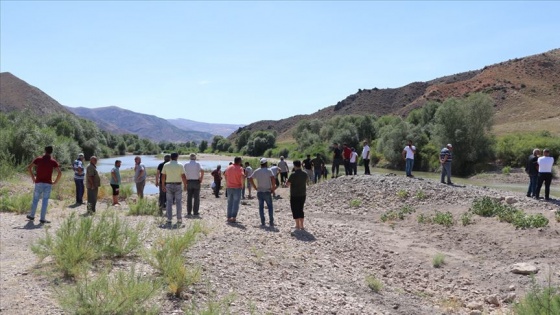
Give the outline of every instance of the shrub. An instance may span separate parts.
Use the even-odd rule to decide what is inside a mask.
[[[15,194],[11,195],[7,192],[2,192],[2,195],[0,197],[0,211],[13,212],[18,213],[16,214],[21,214],[25,213],[29,211],[31,207],[33,198],[33,193],[29,193]]]
[[[32,251],[42,260],[51,256],[55,265],[67,277],[76,277],[89,265],[96,260],[103,257],[109,258],[122,257],[131,254],[141,246],[140,234],[144,227],[140,224],[134,228],[131,227],[114,213],[104,212],[97,221],[92,217],[78,218],[74,212],[62,222],[61,227],[55,232],[54,237],[46,228],[46,237],[38,240],[32,247]]]
[[[560,222],[560,211],[556,211],[555,214],[555,218],[557,222]]]
[[[354,199],[350,201],[350,206],[354,208],[360,207],[361,203],[361,200],[357,199]]]
[[[123,184],[125,185],[120,185],[119,190],[119,197],[125,199],[125,200],[129,198],[129,197],[133,195],[133,188],[132,184]]]
[[[439,268],[445,264],[445,255],[442,254],[442,253],[438,253],[433,257],[432,262],[433,267],[438,268]]]
[[[206,302],[202,309],[193,301],[188,307],[184,309],[185,315],[218,315],[231,314],[230,309],[230,305],[235,298],[235,294],[230,294],[219,300],[211,300]],[[254,314],[254,312],[250,312],[250,314]]]
[[[419,224],[431,223],[432,222],[430,217],[426,215],[422,214],[420,214],[419,216],[418,214],[417,220]]]
[[[531,215],[527,214],[521,210],[509,205],[502,204],[501,202],[492,199],[488,197],[482,197],[484,198],[474,200],[472,206],[469,210],[478,215],[486,217],[492,217],[497,216],[500,221],[510,223],[516,227],[521,229],[532,228],[538,228],[548,226],[549,220],[541,214],[537,214]]]
[[[382,282],[373,275],[367,275],[365,279],[367,285],[373,292],[378,293],[382,290],[383,286]]]
[[[444,213],[436,210],[436,211],[435,215],[431,222],[448,227],[454,225],[454,221],[453,216],[450,212],[446,212]]]
[[[135,203],[129,205],[129,210],[128,215],[152,215],[156,216],[160,213],[158,205],[158,201],[155,199],[150,199],[145,198],[141,199],[137,199],[139,200]]]
[[[506,166],[502,168],[502,174],[506,175],[510,175],[511,171],[511,167],[510,166]]]
[[[400,220],[404,220],[405,217],[410,214],[415,212],[415,211],[410,205],[406,205],[402,207],[397,211],[393,210],[390,210],[385,213],[381,216],[381,220],[384,222],[389,221]]]
[[[152,303],[148,304],[148,302],[159,290],[161,286],[160,282],[138,275],[133,267],[128,272],[118,271],[114,277],[109,277],[108,273],[104,272],[95,279],[87,279],[79,280],[75,286],[68,287],[62,293],[60,299],[61,305],[68,313],[75,314],[159,314],[159,310]]]
[[[427,199],[427,196],[423,190],[422,189],[418,191],[417,191],[416,195],[415,195],[418,200],[423,200]]]
[[[548,280],[548,284],[544,287],[537,284],[534,278],[533,279],[532,289],[516,304],[513,307],[514,314],[521,315],[551,315],[560,314],[560,286],[553,287],[550,277]]]
[[[463,226],[467,226],[468,225],[473,224],[472,216],[472,212],[468,211],[461,215],[461,221]]]
[[[408,198],[409,194],[406,190],[400,190],[397,192],[397,196],[401,199],[405,199]]]

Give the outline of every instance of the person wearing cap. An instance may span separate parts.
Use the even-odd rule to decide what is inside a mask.
[[[165,208],[166,210],[166,194],[163,190],[163,185],[161,185],[162,173],[161,173],[163,169],[165,163],[169,162],[171,158],[169,154],[164,156],[164,161],[158,165],[156,174],[155,183],[156,187],[159,187],[159,196],[158,203],[160,211],[160,214]]]
[[[289,168],[288,163],[284,160],[284,156],[280,156],[280,160],[278,164],[278,166],[280,173],[280,183],[282,187],[285,187],[287,178],[288,178]]]
[[[134,179],[136,186],[137,194],[140,199],[143,199],[143,193],[145,185],[147,175],[145,166],[141,162],[141,157],[136,155],[135,160],[135,165],[134,170],[135,172]]]
[[[443,148],[440,152],[440,162],[442,167],[441,176],[441,183],[445,183],[445,177],[447,177],[447,184],[450,185],[454,185],[451,181],[451,171],[452,155],[452,151],[453,149],[451,144],[447,144],[447,146]]]
[[[40,224],[50,223],[51,222],[46,220],[46,217],[48,202],[52,188],[59,180],[62,174],[59,164],[56,160],[51,157],[53,150],[53,146],[46,146],[44,155],[36,158],[27,166],[28,171],[31,177],[35,187],[34,188],[33,199],[30,213],[26,217],[29,221],[34,221],[39,199],[42,198],[42,204],[40,218]],[[55,169],[57,170],[57,176],[54,182],[52,180],[52,174]]]
[[[536,200],[540,199],[540,192],[543,182],[545,185],[545,200],[550,200],[550,187],[552,179],[552,168],[554,164],[554,158],[550,156],[550,150],[546,148],[543,151],[543,156],[539,157],[537,161],[538,165],[538,181],[535,196]]]
[[[408,140],[407,144],[404,148],[402,153],[403,159],[405,159],[406,164],[405,168],[406,176],[409,177],[413,177],[412,172],[412,171],[414,164],[414,156],[416,152],[416,147],[412,144],[412,140]]]
[[[83,153],[79,153],[77,159],[73,162],[74,178],[75,185],[76,189],[76,200],[75,205],[79,205],[83,204],[84,186],[84,168],[83,163],[84,159],[84,155]]]
[[[273,173],[268,167],[267,160],[265,157],[260,160],[260,168],[254,171],[250,179],[251,186],[257,191],[257,197],[259,205],[259,213],[261,222],[261,226],[265,226],[264,203],[266,202],[268,210],[269,216],[269,222],[271,227],[274,226],[273,204],[273,200],[272,195],[276,188],[276,178]],[[255,179],[257,182],[255,185]]]
[[[91,215],[96,212],[96,207],[98,195],[98,190],[100,186],[100,177],[96,167],[97,161],[97,157],[93,155],[90,159],[90,163],[86,169],[86,176],[87,180],[86,184],[87,192],[87,213]]]
[[[228,166],[228,168],[224,171],[224,175],[226,180],[226,184],[227,204],[227,219],[228,223],[236,223],[236,218],[238,214],[239,207],[241,200],[242,189],[245,178],[245,174],[242,165],[242,157],[234,157],[234,163]]]
[[[194,153],[190,155],[190,161],[184,165],[184,171],[186,176],[187,182],[187,216],[194,215],[198,217],[199,213],[200,195],[201,185],[204,175],[204,171],[201,166],[196,160],[196,156]],[[194,200],[194,207],[193,204],[193,198]]]
[[[287,185],[290,189],[290,205],[294,220],[296,225],[295,228],[297,230],[304,230],[304,206],[306,198],[306,189],[307,175],[302,171],[301,167],[301,163],[298,159],[293,162],[294,167],[294,171],[289,177],[287,181]]]
[[[183,184],[183,189],[187,190],[187,182],[184,170],[183,165],[177,161],[178,157],[178,153],[173,152],[170,156],[171,160],[167,163],[165,163],[162,169],[162,177],[160,185],[162,185],[162,189],[166,194],[166,204],[167,226],[170,226],[172,222],[172,212],[173,202],[175,199],[176,210],[177,226],[182,225],[182,189],[181,184]]]
[[[113,206],[118,205],[120,205],[118,201],[119,191],[120,191],[121,179],[120,170],[121,162],[120,160],[116,160],[114,166],[111,171],[110,185],[112,188],[112,192]]]

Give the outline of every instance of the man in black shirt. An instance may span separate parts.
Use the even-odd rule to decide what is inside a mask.
[[[289,177],[287,181],[287,185],[290,189],[290,204],[294,220],[296,225],[295,228],[297,230],[304,230],[304,212],[303,210],[306,198],[306,190],[307,174],[301,170],[301,163],[298,159],[293,162],[294,167],[294,171]]]
[[[166,192],[162,190],[163,186],[161,185],[162,181],[162,171],[165,163],[169,162],[171,157],[169,156],[171,155],[165,155],[164,158],[164,162],[160,163],[157,168],[156,181],[155,185],[160,188],[159,189],[159,208],[162,215],[163,213],[163,209],[166,209]]]
[[[311,156],[309,155],[307,155],[307,159],[303,160],[303,165],[305,173],[307,173],[309,181],[310,183],[313,179],[313,172],[312,167]]]
[[[332,173],[331,178],[333,178],[338,177],[339,171],[339,167],[340,165],[343,161],[342,155],[342,151],[339,147],[338,143],[334,143],[333,146],[333,156]]]

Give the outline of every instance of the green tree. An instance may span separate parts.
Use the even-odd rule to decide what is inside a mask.
[[[199,145],[198,150],[199,148],[199,152],[204,152],[208,147],[208,142],[206,140],[202,140]]]
[[[258,131],[252,133],[250,139],[247,144],[247,154],[254,156],[262,156],[266,150],[275,147],[276,135],[274,132]]]
[[[243,130],[239,135],[237,139],[236,146],[238,152],[241,152],[244,146],[245,147],[246,146],[251,136],[251,132],[247,130]]]

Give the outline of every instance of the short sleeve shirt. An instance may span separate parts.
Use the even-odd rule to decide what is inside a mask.
[[[145,166],[142,164],[138,164],[140,165],[135,165],[135,182],[139,183],[145,180],[147,175],[146,173]],[[140,172],[143,171],[142,175],[140,177]]]
[[[267,168],[260,168],[256,170],[255,170],[252,175],[253,180],[255,180],[258,182],[256,184],[258,193],[259,192],[267,192],[271,191],[272,188],[271,177],[273,177],[273,174],[271,170]]]
[[[120,185],[121,183],[120,169],[116,166],[112,168],[111,173],[112,173],[110,179],[110,184],[115,185]],[[112,175],[114,173],[116,178],[116,182]]]
[[[50,155],[43,155],[43,156],[35,158],[32,163],[36,165],[36,183],[45,183],[52,184],[52,174],[54,169],[59,167],[59,163],[54,159],[52,159]]]
[[[225,172],[226,179],[226,183],[228,188],[242,188],[243,186],[244,172],[243,168],[239,165],[235,164],[229,165]]]
[[[99,187],[100,185],[100,177],[95,165],[90,163],[86,169],[86,177],[87,175],[88,179],[86,182],[86,187],[89,189],[95,189]],[[89,178],[91,178],[93,183],[91,185]]]
[[[175,160],[171,160],[170,162],[164,164],[162,171],[163,172],[161,173],[166,175],[166,184],[169,183],[178,183],[182,182],[182,175],[184,171],[183,166],[182,164]]]
[[[366,144],[363,148],[362,153],[362,159],[368,159],[369,157],[370,147],[367,145]]]
[[[200,163],[199,163],[194,160],[190,160],[189,162],[184,165],[185,174],[188,181],[189,180],[198,180],[200,177],[200,173],[202,169]]]
[[[315,170],[319,170],[321,169],[324,162],[321,158],[316,158],[311,161]]]
[[[337,147],[337,148],[334,149],[334,158],[337,159],[341,159],[342,157],[342,153],[341,149]]]
[[[414,152],[416,149],[414,145],[411,149],[408,145],[402,150],[406,152],[406,159],[414,159]]]
[[[278,166],[280,170],[280,172],[285,173],[285,172],[289,172],[289,167],[287,162],[283,160],[281,160],[278,164]]]
[[[440,159],[442,159],[443,160],[447,154],[447,163],[451,163],[452,161],[452,155],[451,151],[447,148],[443,148],[440,153]]]
[[[350,159],[350,163],[356,163],[358,155],[357,153],[353,151],[351,154]]]
[[[289,175],[288,181],[290,184],[290,195],[293,196],[306,196],[306,188],[308,177],[309,176],[300,169],[299,169]]]
[[[82,161],[78,159],[76,159],[73,164],[74,175],[74,179],[84,179],[84,167]],[[78,170],[81,169],[81,174],[78,173]]]
[[[551,173],[552,171],[552,167],[554,163],[554,159],[552,157],[548,156],[540,156],[537,161],[539,166],[539,173]]]

